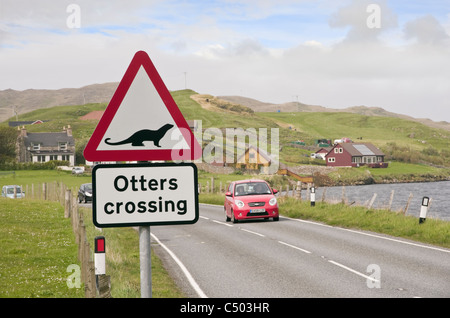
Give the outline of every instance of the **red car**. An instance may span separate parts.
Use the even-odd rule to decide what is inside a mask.
[[[224,207],[227,222],[231,220],[235,223],[239,220],[258,218],[263,218],[267,219],[272,217],[274,221],[278,221],[279,217],[278,206],[276,197],[274,195],[279,192],[274,189],[272,190],[267,182],[263,180],[240,180],[231,183],[226,193]]]

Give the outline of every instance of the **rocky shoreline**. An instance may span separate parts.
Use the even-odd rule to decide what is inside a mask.
[[[396,174],[377,176],[378,175],[367,174],[356,176],[351,174],[351,169],[348,174],[345,173],[336,175],[338,168],[332,167],[313,165],[300,165],[287,167],[291,171],[299,175],[306,176],[314,176],[315,184],[317,186],[351,186],[358,185],[381,184],[406,183],[427,182],[450,181],[450,168],[448,173],[444,173],[439,175],[427,173],[421,174],[415,174],[411,173],[405,174]],[[236,172],[235,168],[228,166],[216,166],[205,163],[197,163],[198,168],[211,173],[224,174],[231,174]],[[295,183],[294,179],[292,179],[292,183]]]
[[[392,177],[381,176],[377,177],[370,176],[358,178],[348,178],[348,179],[344,177],[337,180],[331,178],[327,175],[315,175],[315,179],[318,186],[350,186],[359,185],[382,184],[409,183],[425,182],[429,182],[450,181],[450,176],[446,175],[415,174],[406,174],[402,175],[396,175]]]

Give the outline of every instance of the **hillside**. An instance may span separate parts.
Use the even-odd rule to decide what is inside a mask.
[[[410,116],[390,112],[380,107],[354,106],[341,109],[331,108],[315,105],[309,105],[297,102],[291,102],[279,104],[274,104],[262,102],[254,99],[238,96],[218,96],[220,99],[245,106],[250,108],[256,112],[315,112],[338,113],[336,112],[345,113],[353,113],[368,116],[392,117],[415,121],[421,123],[430,127],[448,130],[450,131],[450,123],[445,121],[437,122],[423,118],[414,118]]]
[[[11,117],[15,116],[15,112],[20,115],[34,110],[56,106],[69,105],[80,105],[92,103],[108,103],[116,90],[118,83],[103,83],[90,85],[79,88],[67,88],[55,90],[39,89],[30,89],[22,91],[18,91],[10,89],[0,91],[0,122],[4,121]],[[437,122],[427,119],[418,119],[403,115],[389,112],[379,107],[355,106],[342,109],[329,108],[317,105],[311,105],[295,102],[291,102],[280,104],[272,104],[241,96],[219,96],[220,99],[251,108],[254,112],[276,112],[279,110],[282,112],[342,112],[355,113],[368,116],[379,116],[400,118],[417,121],[431,127],[445,129],[450,131],[450,123],[446,122]],[[35,119],[43,119],[41,118],[32,118]]]
[[[12,117],[15,115],[15,111],[19,114],[24,114],[34,110],[56,106],[71,105],[81,105],[89,103],[107,103],[113,95],[119,83],[106,83],[104,84],[95,84],[86,86],[79,88],[67,88],[55,90],[37,89],[30,89],[22,91],[18,91],[10,89],[0,91],[0,122]]]
[[[450,166],[450,132],[446,130],[433,128],[413,121],[391,117],[369,116],[352,113],[336,112],[249,112],[249,107],[237,105],[222,107],[220,98],[214,103],[206,102],[207,99],[216,98],[210,95],[200,95],[191,90],[182,90],[171,93],[184,116],[188,120],[201,120],[203,129],[212,127],[217,128],[279,128],[280,159],[283,163],[293,166],[305,164],[311,167],[323,167],[325,162],[318,160],[310,160],[309,155],[314,149],[314,140],[320,138],[335,139],[343,137],[348,137],[354,140],[362,139],[363,142],[372,142],[384,151],[389,161],[393,160],[409,164],[424,164],[441,168]],[[91,112],[102,111],[107,107],[106,103],[91,104],[45,108],[19,115],[19,120],[32,120],[37,118],[50,121],[37,125],[30,125],[26,128],[31,132],[54,131],[60,131],[63,126],[71,124],[76,139],[77,157],[82,159],[82,152],[99,120],[82,120]],[[308,147],[300,148],[291,144],[297,140],[305,140]],[[435,175],[434,170],[424,167],[418,169]],[[385,169],[388,174],[390,169]],[[7,122],[1,124],[6,126]]]

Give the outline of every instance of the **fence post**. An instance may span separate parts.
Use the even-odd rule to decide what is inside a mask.
[[[301,181],[297,181],[296,196],[296,198],[300,200],[302,199],[301,194],[301,189],[302,185]]]
[[[341,202],[344,204],[348,203],[347,202],[345,187],[346,186],[342,186],[342,197]]]
[[[68,188],[65,192],[65,202],[64,206],[65,208],[65,212],[64,216],[65,218],[69,218],[71,215],[70,211],[72,206],[71,197],[72,199],[71,190],[69,189]]]
[[[43,196],[43,200],[47,200],[47,183],[43,183],[42,186]]]
[[[325,202],[326,198],[326,193],[327,189],[326,186],[323,190],[322,195],[321,202]]]
[[[394,195],[395,190],[392,190],[391,193],[388,205],[388,210],[391,210],[392,205],[393,201]]]
[[[98,282],[98,297],[101,298],[110,298],[112,297],[110,293],[110,276],[108,275],[100,275],[99,274],[97,284]]]
[[[86,285],[86,295],[85,293],[86,298],[95,298],[96,296],[96,287],[95,276],[94,261],[91,260],[88,255],[88,259],[86,263],[86,274],[87,278]],[[86,242],[87,248],[87,254],[90,255],[90,249],[89,244],[90,243]]]
[[[369,202],[368,206],[366,207],[369,209],[371,209],[373,204],[374,204],[374,202],[377,196],[377,192],[376,194],[375,192],[372,198]]]
[[[412,198],[413,198],[413,194],[411,193],[410,193],[407,203],[403,212],[404,215],[406,215],[408,209]]]

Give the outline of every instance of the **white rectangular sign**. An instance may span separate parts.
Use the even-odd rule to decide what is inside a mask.
[[[198,188],[197,167],[192,163],[144,163],[140,164],[101,164],[94,167],[92,175],[93,183],[93,223],[98,227],[123,227],[180,224],[192,224],[197,222],[199,215],[197,186]]]

